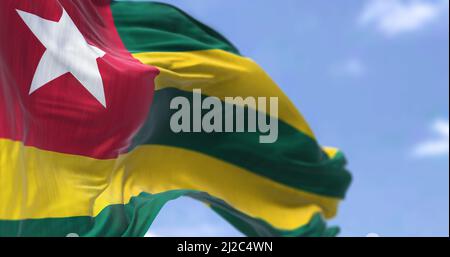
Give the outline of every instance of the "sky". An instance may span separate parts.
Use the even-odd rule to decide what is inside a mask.
[[[236,0],[195,0],[185,1],[167,0],[162,2],[173,4],[222,33],[239,48],[242,53],[258,62],[290,98],[306,118],[321,144],[337,146],[346,154],[354,179],[346,198],[341,205],[337,217],[328,223],[342,227],[341,236],[449,236],[449,7],[448,0],[267,0],[248,1]],[[200,202],[187,198],[183,198],[171,202],[164,207],[152,226],[149,235],[164,236],[237,236],[242,235]]]

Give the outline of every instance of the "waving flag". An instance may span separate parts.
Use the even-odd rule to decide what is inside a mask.
[[[343,199],[351,179],[346,169],[344,156],[337,149],[320,147],[310,128],[291,102],[257,64],[241,55],[237,49],[222,36],[175,7],[153,2],[114,2],[103,0],[72,1],[66,0],[30,1],[1,0],[0,8],[0,236],[64,236],[73,233],[83,236],[143,236],[165,203],[181,196],[189,196],[204,202],[247,236],[324,236],[336,234],[337,230],[326,228],[324,220],[335,215],[339,201]],[[225,105],[225,97],[279,97],[278,115],[274,117],[258,108],[259,113],[278,120],[278,139],[272,144],[261,144],[255,132],[223,133],[174,133],[169,126],[174,111],[170,106],[171,99],[182,96],[192,100],[194,89],[201,89],[202,97],[215,96]]]

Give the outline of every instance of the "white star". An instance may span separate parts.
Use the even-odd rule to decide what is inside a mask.
[[[44,19],[36,15],[25,12],[20,10],[16,10],[25,23],[44,46],[46,50],[40,60],[34,75],[29,92],[30,95],[35,91],[49,82],[65,74],[70,72],[81,84],[84,87],[106,108],[106,103],[102,79],[96,59],[104,56],[105,52],[94,46],[88,44],[83,36],[65,10],[63,8],[63,14],[58,22]]]

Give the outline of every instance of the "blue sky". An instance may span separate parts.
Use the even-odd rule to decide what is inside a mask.
[[[342,203],[338,216],[329,223],[342,227],[342,236],[366,236],[369,232],[383,236],[449,236],[449,27],[448,0],[341,0],[337,1],[317,0],[263,0],[253,1],[231,0],[213,0],[161,1],[174,4],[222,33],[238,47],[243,54],[254,59],[268,72],[305,116],[322,144],[337,146],[343,150],[347,156],[354,179],[346,200]],[[164,208],[151,229],[152,234],[166,236],[232,236],[240,234],[201,203],[185,198],[171,202]]]

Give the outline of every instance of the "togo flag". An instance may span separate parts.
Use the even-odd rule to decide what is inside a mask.
[[[287,97],[258,65],[242,55],[226,38],[175,7],[160,3],[95,0],[78,1],[68,0],[1,0],[0,5],[0,236],[64,236],[73,233],[83,236],[143,236],[165,203],[181,196],[188,196],[201,201],[248,236],[331,236],[337,234],[337,228],[327,228],[325,221],[335,216],[339,202],[344,197],[351,180],[343,154],[336,149],[321,147],[304,119]],[[269,143],[260,143],[261,133],[248,130],[231,133],[214,131],[174,132],[171,126],[172,116],[178,111],[171,106],[171,100],[181,96],[192,102],[213,96],[225,110],[227,97],[258,98],[278,98],[278,112],[273,114],[250,101],[237,104],[247,111],[254,110],[266,120],[276,120],[278,124],[277,139]],[[246,114],[245,123],[252,118]]]

